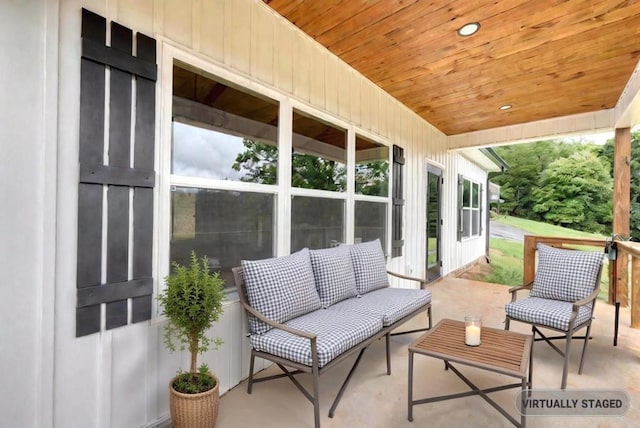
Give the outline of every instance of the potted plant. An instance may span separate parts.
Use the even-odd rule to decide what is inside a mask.
[[[172,270],[165,280],[166,287],[158,296],[164,314],[168,319],[164,334],[164,343],[170,351],[189,349],[190,355],[190,368],[188,372],[181,371],[170,381],[170,408],[173,427],[214,427],[218,412],[219,388],[217,377],[210,372],[206,364],[197,365],[197,355],[206,351],[213,345],[215,349],[223,343],[220,338],[213,339],[206,336],[207,330],[217,321],[223,312],[224,282],[217,273],[210,273],[207,257],[198,258],[192,250],[189,267],[173,262]]]

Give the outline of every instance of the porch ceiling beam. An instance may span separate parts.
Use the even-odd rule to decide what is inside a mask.
[[[615,109],[616,128],[632,128],[640,123],[640,61],[636,66],[617,103]]]
[[[565,137],[575,135],[591,134],[610,131],[614,130],[615,118],[614,109],[603,110],[519,124],[449,136],[447,140],[449,150],[455,150],[495,146],[518,142],[526,142]]]

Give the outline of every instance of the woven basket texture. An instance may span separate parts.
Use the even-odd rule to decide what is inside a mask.
[[[170,410],[173,428],[214,428],[215,426],[218,413],[219,401],[219,380],[214,376],[217,385],[211,390],[198,394],[185,394],[175,391],[171,386],[173,383],[173,378],[169,384],[170,394]]]

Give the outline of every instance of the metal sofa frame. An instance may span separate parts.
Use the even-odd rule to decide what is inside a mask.
[[[386,327],[333,359],[321,368],[318,365],[317,338],[315,334],[309,332],[298,330],[271,320],[250,306],[247,298],[242,268],[238,267],[232,269],[240,301],[246,312],[272,327],[308,339],[310,343],[312,358],[312,366],[302,364],[268,353],[256,350],[252,348],[251,353],[247,393],[252,394],[253,383],[288,377],[307,399],[314,405],[314,424],[316,428],[320,428],[319,376],[357,352],[358,355],[333,402],[328,414],[331,419],[353,375],[359,364],[364,351],[373,343],[385,336],[386,341],[386,353],[387,375],[391,375],[390,350],[390,336],[419,332],[429,330],[432,326],[431,302],[414,311],[403,318]],[[275,363],[284,373],[254,379],[254,363],[256,356]],[[426,310],[428,314],[429,327],[392,333],[393,330]],[[313,391],[309,392],[294,376],[303,373],[311,374],[313,381]],[[388,271],[388,274],[402,279],[420,282],[422,289],[427,284],[426,280],[407,276]]]

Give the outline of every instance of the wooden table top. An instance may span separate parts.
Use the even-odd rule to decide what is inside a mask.
[[[443,319],[436,326],[421,337],[410,347],[409,351],[492,371],[526,379],[533,337],[534,336],[482,326],[481,343],[478,347],[465,345],[465,323],[461,321]]]

